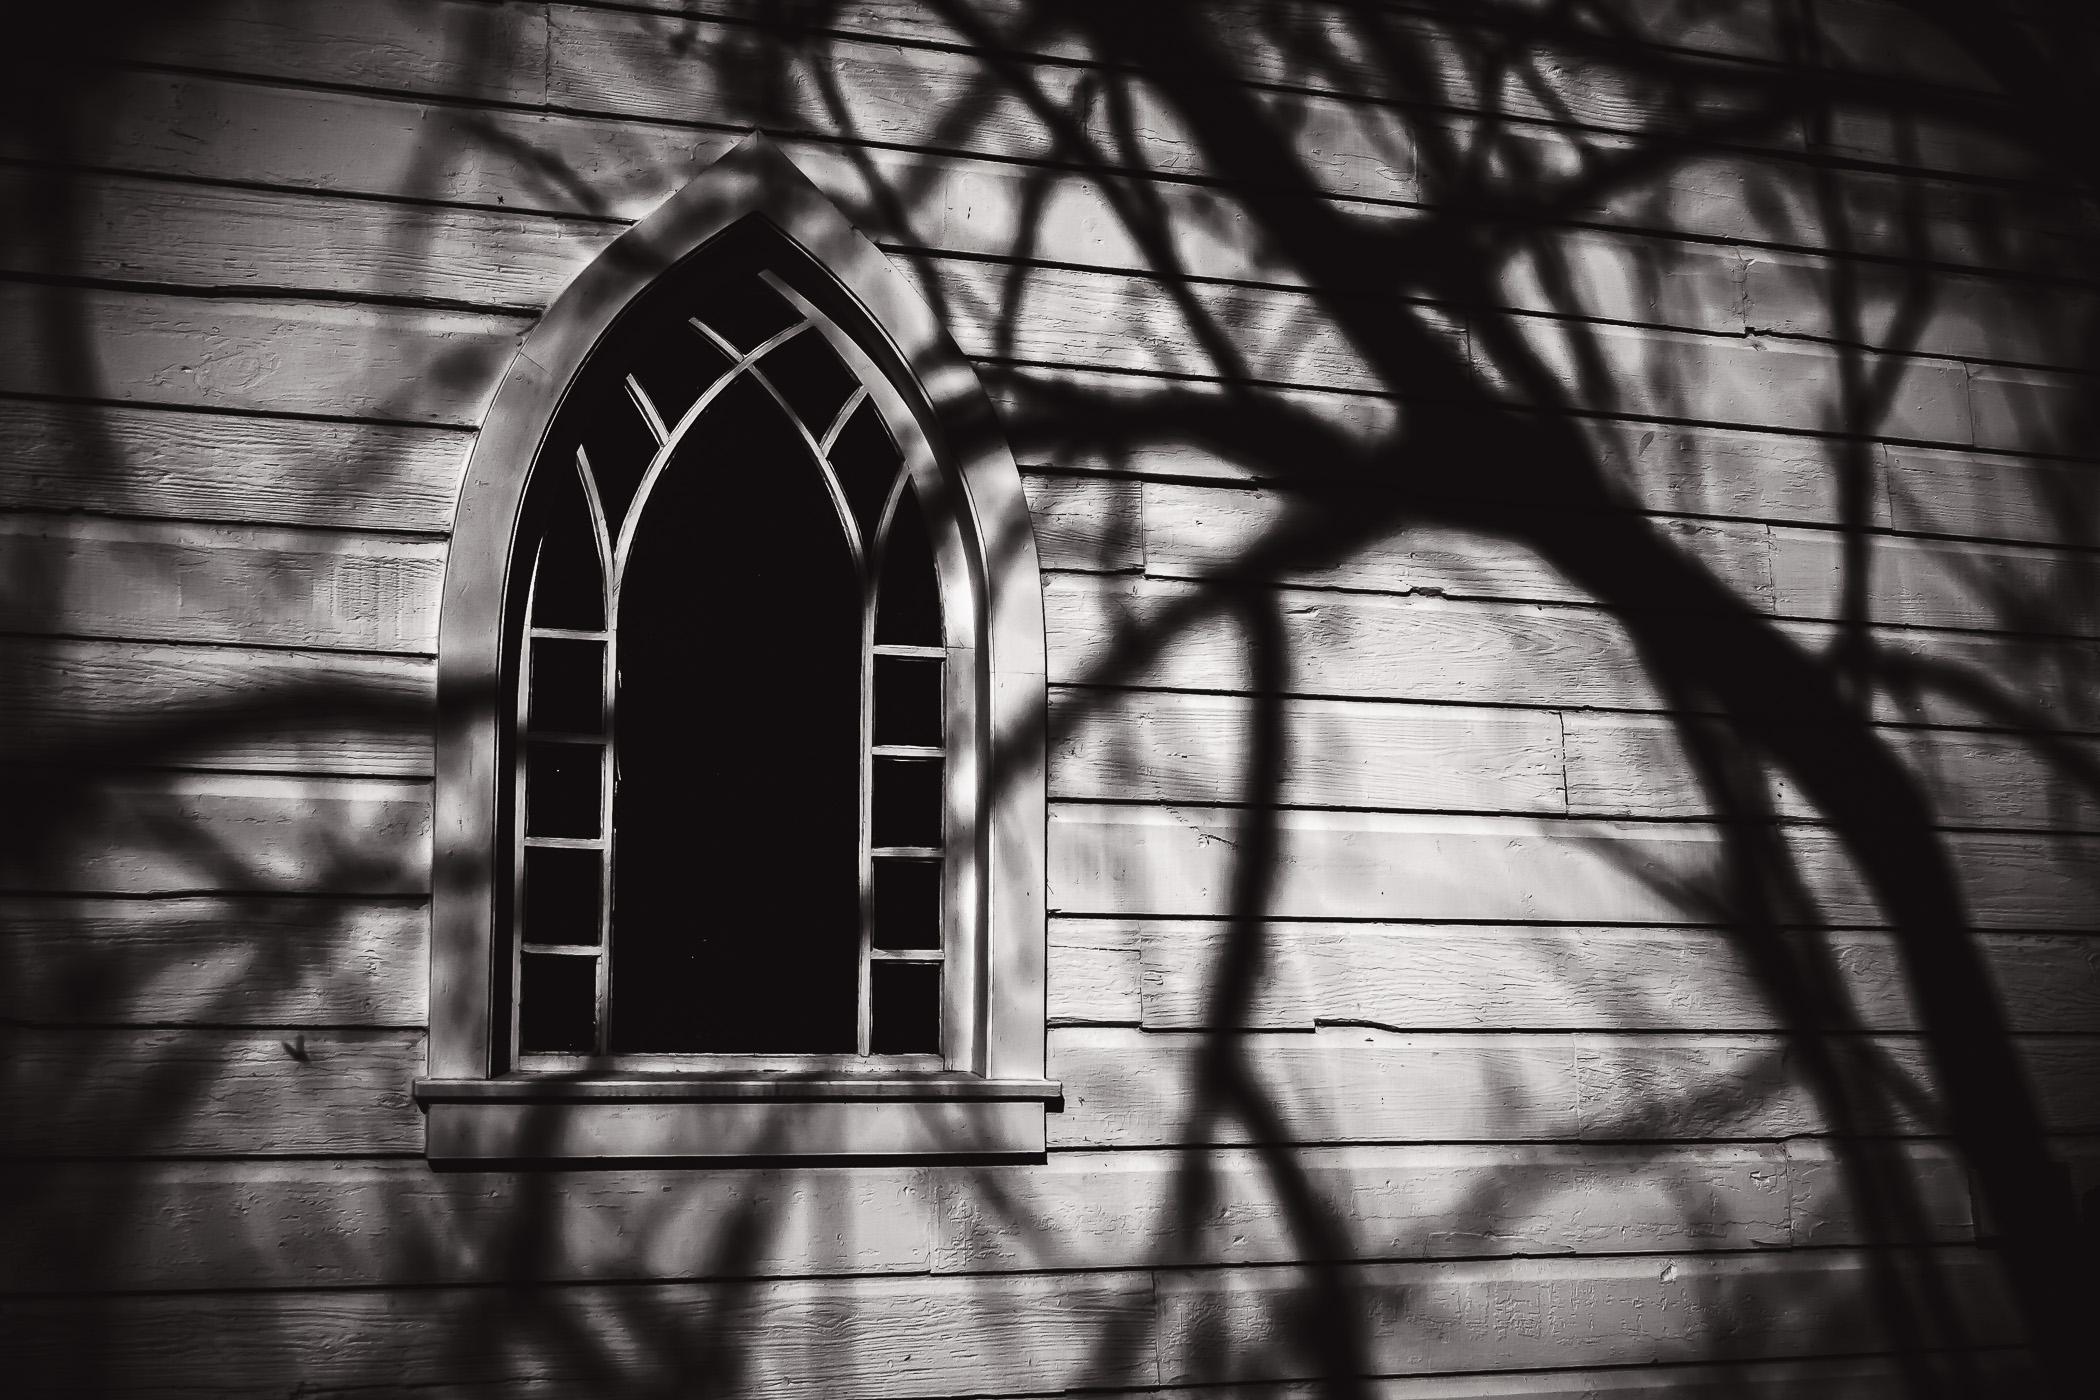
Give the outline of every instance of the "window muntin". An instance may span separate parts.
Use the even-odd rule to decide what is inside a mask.
[[[941,486],[913,424],[860,340],[809,296],[823,292],[783,238],[749,219],[668,276],[613,328],[555,419],[528,497],[512,783],[518,796],[513,879],[511,1063],[525,1070],[690,1063],[697,1055],[835,1068],[940,1068],[962,989],[943,985],[959,927],[950,837],[958,802],[946,734],[969,698],[952,659],[928,508]]]

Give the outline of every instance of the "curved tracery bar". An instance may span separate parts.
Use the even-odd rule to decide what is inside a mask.
[[[556,421],[534,470],[537,509],[518,715],[520,802],[516,1051],[530,1064],[606,1055],[938,1055],[941,1050],[944,663],[940,586],[921,496],[871,392],[882,388],[848,332],[794,287],[812,272],[771,228],[750,220],[664,278],[606,337]]]

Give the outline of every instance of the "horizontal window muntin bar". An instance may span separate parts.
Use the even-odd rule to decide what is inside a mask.
[[[597,957],[602,950],[596,945],[576,945],[521,943],[520,948],[522,953],[570,956]]]
[[[608,741],[603,735],[594,735],[570,731],[552,731],[528,729],[524,731],[522,737],[528,740],[578,745],[602,746]]]
[[[532,848],[585,850],[601,851],[605,849],[606,843],[603,837],[575,837],[531,836],[524,837],[525,847]]]
[[[878,859],[913,860],[932,861],[942,859],[945,849],[938,846],[875,846],[870,848],[871,856]]]
[[[609,641],[611,633],[602,629],[570,629],[534,626],[528,630],[528,635],[535,639],[560,639],[594,641]]]
[[[944,660],[948,656],[945,647],[890,643],[875,643],[872,648],[873,654],[878,656]]]
[[[945,757],[945,750],[939,746],[915,745],[885,745],[879,744],[872,747],[874,757],[898,759],[937,760]]]
[[[920,963],[938,964],[944,961],[945,953],[938,949],[883,949],[878,947],[870,950],[870,960],[881,962]]]

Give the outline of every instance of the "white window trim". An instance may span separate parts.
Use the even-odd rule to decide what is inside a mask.
[[[980,383],[926,304],[888,261],[768,140],[755,133],[613,243],[563,293],[523,344],[498,391],[466,468],[446,571],[438,645],[429,1072],[414,1088],[427,1116],[426,1154],[434,1160],[759,1157],[818,1155],[1040,1155],[1047,1112],[1062,1090],[1044,1076],[1045,649],[1040,569],[1019,474]],[[509,925],[498,926],[497,879],[508,879],[511,832],[498,763],[503,711],[512,703],[503,666],[510,568],[527,478],[565,391],[620,311],[679,260],[750,213],[760,213],[801,246],[857,299],[915,375],[927,440],[938,443],[955,532],[976,582],[979,707],[969,755],[981,793],[974,876],[977,928],[963,930],[951,975],[963,980],[974,1022],[950,1038],[950,1063],[939,1071],[765,1073],[742,1069],[557,1074],[502,1072],[511,1008],[497,1004],[496,958],[508,955]]]

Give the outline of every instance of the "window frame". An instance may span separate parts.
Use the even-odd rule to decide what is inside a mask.
[[[1040,1155],[1047,1112],[1062,1090],[1044,1076],[1045,657],[1040,569],[1018,472],[982,387],[929,308],[888,260],[769,140],[755,133],[616,240],[576,277],[522,344],[493,401],[466,467],[447,566],[439,627],[428,1074],[413,1086],[427,1117],[426,1152],[434,1161],[838,1155]],[[896,398],[884,414],[908,413],[929,457],[913,474],[936,473],[945,507],[931,524],[945,593],[962,577],[970,594],[948,636],[950,742],[949,821],[973,827],[950,887],[943,1066],[933,1069],[715,1057],[653,1070],[619,1066],[561,1072],[511,1067],[510,912],[515,826],[504,734],[518,679],[507,654],[525,487],[566,392],[619,313],[683,258],[752,213],[770,221],[853,299],[911,379],[883,376]]]

